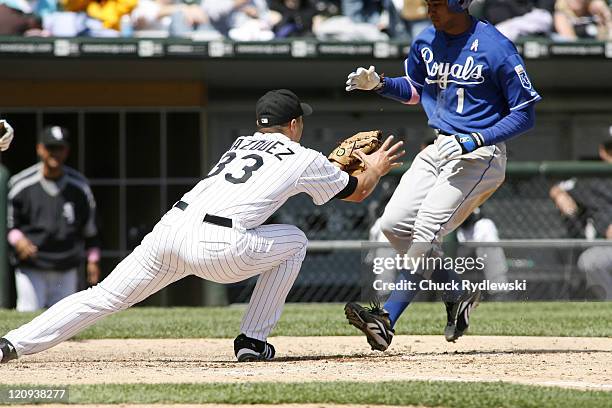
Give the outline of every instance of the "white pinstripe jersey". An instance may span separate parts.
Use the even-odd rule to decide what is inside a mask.
[[[316,205],[324,204],[345,188],[348,183],[349,175],[330,163],[321,153],[305,147],[279,133],[255,133],[254,135],[239,137],[204,179],[183,196],[182,200],[197,207],[202,214],[207,213],[231,218],[244,228],[254,228],[260,225],[274,213],[288,198],[302,192],[311,196]]]

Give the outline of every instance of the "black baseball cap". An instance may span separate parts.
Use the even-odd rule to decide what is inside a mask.
[[[302,116],[309,116],[313,111],[310,105],[300,102],[299,98],[291,91],[287,89],[270,90],[258,100],[256,106],[256,119],[258,127],[266,127],[286,124],[295,118]]]
[[[69,134],[66,128],[58,126],[48,126],[43,129],[38,138],[38,142],[46,146],[69,146]]]

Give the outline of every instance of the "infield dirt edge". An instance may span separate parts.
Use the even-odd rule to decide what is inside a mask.
[[[3,366],[4,384],[90,384],[113,383],[122,384],[145,383],[213,383],[344,381],[358,382],[369,381],[469,381],[480,382],[499,381],[523,384],[597,390],[612,390],[612,339],[606,338],[470,336],[465,336],[456,343],[447,343],[442,336],[396,336],[390,351],[383,353],[371,351],[362,336],[340,336],[336,337],[276,337],[269,340],[276,346],[278,358],[271,362],[251,363],[235,363],[231,339],[130,339],[69,341],[42,353],[27,356]]]

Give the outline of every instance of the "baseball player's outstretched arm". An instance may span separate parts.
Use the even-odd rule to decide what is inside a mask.
[[[393,168],[399,167],[404,163],[397,161],[405,154],[405,150],[401,150],[403,143],[402,141],[392,144],[393,140],[393,136],[389,136],[385,141],[379,150],[369,155],[367,155],[360,151],[354,152],[365,165],[366,169],[363,173],[354,176],[357,180],[357,186],[352,194],[342,199],[346,201],[357,202],[361,202],[370,195],[378,183],[381,177],[385,175]]]
[[[360,67],[348,75],[345,91],[351,91],[356,89],[361,90],[366,90],[375,91],[382,96],[398,101],[405,104],[416,104],[421,100],[418,92],[412,84],[407,76],[399,77],[384,77],[376,72],[374,66],[371,66],[367,69]]]

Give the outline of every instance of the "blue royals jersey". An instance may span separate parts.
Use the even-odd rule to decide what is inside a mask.
[[[437,30],[432,26],[424,30],[415,40],[405,62],[405,71],[410,81],[420,94],[420,100],[429,119],[428,123],[430,127],[449,133],[467,133],[482,130],[491,127],[511,111],[520,109],[541,99],[529,80],[522,60],[512,42],[505,37],[489,23],[472,18],[473,24],[466,33],[456,36],[452,36]]]

